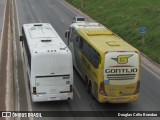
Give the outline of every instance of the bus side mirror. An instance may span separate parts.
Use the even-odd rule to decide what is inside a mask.
[[[68,38],[70,33],[69,30],[66,30],[65,35],[66,38]]]
[[[69,47],[69,40],[70,32],[71,31],[67,30],[66,29],[65,36],[67,39],[67,44]]]
[[[23,39],[21,35],[20,37],[20,41],[24,40]]]

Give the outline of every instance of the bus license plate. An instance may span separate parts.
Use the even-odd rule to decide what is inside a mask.
[[[55,97],[50,97],[49,100],[55,100],[57,98]]]

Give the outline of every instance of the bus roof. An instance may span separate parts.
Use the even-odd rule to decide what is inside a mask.
[[[69,51],[69,49],[68,48],[60,37],[51,25],[52,24],[46,23],[32,23],[30,24],[24,24],[23,26],[23,30],[24,30],[28,45],[31,53],[33,52],[36,53],[43,53],[48,52],[46,53],[53,52]]]
[[[98,51],[104,52],[111,51],[138,51],[138,50],[126,42],[121,38],[110,30],[104,26],[98,23],[84,22],[86,23],[74,23],[70,26],[74,28],[75,28],[78,33],[92,46]]]

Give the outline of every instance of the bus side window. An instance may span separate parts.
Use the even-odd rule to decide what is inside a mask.
[[[79,48],[82,49],[83,49],[83,39],[84,38],[80,37]]]
[[[93,52],[91,56],[91,62],[95,68],[98,68],[98,66],[100,62],[100,57],[98,53],[93,49]]]
[[[81,37],[80,36],[79,48],[84,55],[90,62],[95,68],[99,68],[98,67],[100,63],[100,56],[98,52],[90,45]]]

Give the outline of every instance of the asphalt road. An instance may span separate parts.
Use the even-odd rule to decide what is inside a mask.
[[[124,104],[108,104],[110,103],[101,104],[96,101],[93,99],[91,97],[87,92],[84,86],[84,84],[81,78],[75,70],[74,71],[74,99],[69,101],[46,102],[38,103],[30,103],[24,102],[31,105],[31,109],[34,111],[99,111],[103,110],[108,111],[160,111],[160,93],[159,91],[160,79],[155,76],[151,73],[149,69],[142,67],[141,74],[141,90],[140,99],[137,101],[132,103]],[[66,43],[66,38],[65,40],[64,34],[66,30],[72,22],[72,18],[75,16],[75,12],[74,12],[70,9],[62,4],[61,4],[60,0],[16,0],[16,3],[18,15],[18,24],[20,28],[20,35],[21,33],[21,28],[22,24],[29,23],[36,23],[38,22],[51,23],[58,33],[61,36],[65,43]],[[21,95],[25,95],[24,94],[20,94],[21,101],[20,100],[20,105],[23,104],[25,97],[29,97],[26,95],[22,97]],[[55,118],[58,119],[89,119],[87,118],[80,118],[76,117],[78,118]],[[153,119],[157,119],[155,118],[129,118],[132,119],[141,119],[139,120],[146,119],[150,120]],[[21,87],[18,91],[26,91],[25,87]],[[52,118],[43,118],[41,119],[50,120],[54,118]],[[22,63],[17,62],[18,63],[22,69]],[[20,109],[27,110],[27,106],[24,108],[20,107],[22,108]],[[106,118],[109,120],[115,119],[117,118]],[[107,119],[102,117],[98,119]],[[118,118],[122,120],[126,118]],[[89,118],[92,119],[92,120],[98,118]],[[21,74],[20,71],[19,74]],[[158,117],[157,120],[159,119]]]

